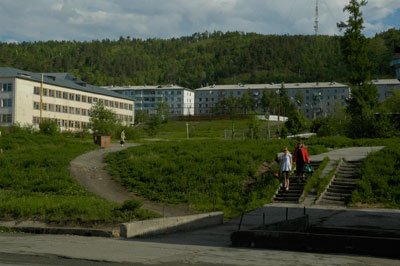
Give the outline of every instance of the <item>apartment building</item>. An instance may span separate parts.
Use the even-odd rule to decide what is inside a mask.
[[[400,92],[400,81],[396,79],[377,79],[372,81],[372,83],[376,86],[378,95],[378,101],[382,102],[383,101],[390,97],[396,92]]]
[[[116,92],[135,100],[135,111],[144,111],[150,114],[154,114],[159,103],[163,102],[167,104],[171,115],[174,116],[184,116],[193,115],[195,105],[194,100],[195,98],[193,90],[175,85],[169,85],[149,86],[146,85],[142,86],[132,86],[120,87],[110,86],[105,88],[111,91]]]
[[[37,128],[42,119],[51,119],[56,121],[61,130],[68,130],[75,131],[87,127],[90,119],[89,112],[92,106],[98,102],[102,103],[114,112],[119,120],[126,125],[131,125],[134,121],[134,102],[132,99],[105,89],[87,84],[68,73],[38,73],[26,71],[8,67],[0,67],[0,126],[5,127],[17,123],[21,125],[32,125]]]
[[[226,85],[213,85],[196,89],[195,92],[195,115],[211,115],[216,104],[224,98],[229,97],[242,97],[244,93],[250,93],[256,105],[255,107],[259,112],[263,112],[260,102],[264,91],[273,91],[278,94],[282,86],[287,90],[288,95],[305,115],[310,119],[319,116],[325,116],[334,112],[337,105],[342,106],[346,106],[346,99],[350,94],[350,90],[348,86],[340,83],[332,82],[319,82],[315,83],[303,83],[263,84],[248,84]],[[295,100],[300,95],[303,101],[300,105]],[[275,110],[275,114],[279,111]]]

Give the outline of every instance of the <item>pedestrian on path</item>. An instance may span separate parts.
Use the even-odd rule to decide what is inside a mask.
[[[281,154],[280,163],[280,169],[284,183],[284,188],[285,190],[289,190],[289,173],[291,172],[292,168],[292,156],[287,147],[285,147],[285,148],[282,155]]]
[[[296,146],[295,151],[294,149],[294,154],[293,158],[296,163],[296,174],[298,177],[299,178],[299,182],[302,181],[304,181],[305,165],[310,163],[308,152],[305,145],[301,142],[299,142]]]
[[[124,146],[126,135],[125,137],[125,132],[123,129],[120,135],[120,142],[122,148]]]

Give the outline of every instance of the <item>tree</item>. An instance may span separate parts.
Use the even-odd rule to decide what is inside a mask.
[[[91,128],[94,134],[95,133],[105,135],[109,135],[113,134],[118,125],[118,121],[115,114],[112,110],[108,109],[101,102],[97,102],[90,110],[90,116]]]
[[[368,41],[362,33],[364,27],[362,13],[359,9],[363,6],[366,6],[367,2],[366,0],[350,0],[349,4],[344,7],[343,12],[348,11],[350,14],[347,23],[343,22],[338,23],[337,26],[340,31],[344,31],[344,35],[341,41],[343,57],[348,69],[348,79],[351,85],[356,86],[362,85],[365,81],[370,80],[371,63],[368,57]]]
[[[360,8],[367,5],[367,0],[350,0],[349,4],[345,6],[343,10],[350,13],[347,23],[341,22],[337,24],[339,30],[344,30],[344,35],[342,38],[342,52],[344,57],[344,61],[348,69],[348,78],[352,94],[348,101],[347,113],[351,114],[351,122],[348,129],[348,135],[355,138],[362,137],[375,137],[380,133],[375,130],[379,130],[378,122],[374,114],[374,110],[377,105],[377,94],[376,87],[370,81],[371,62],[368,57],[368,42],[362,33],[363,25],[363,17]]]

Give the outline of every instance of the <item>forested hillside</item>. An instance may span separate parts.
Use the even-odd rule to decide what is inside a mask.
[[[70,72],[89,83],[97,85],[133,85],[174,83],[194,89],[207,84],[285,82],[329,81],[342,81],[346,70],[342,63],[339,36],[283,35],[263,35],[252,33],[230,32],[225,33],[219,32],[210,33],[205,32],[186,37],[167,39],[149,39],[145,40],[123,37],[118,40],[97,40],[89,42],[65,41],[27,42],[17,44],[9,43],[0,43],[0,66],[8,66],[36,72]],[[400,46],[400,30],[392,29],[369,39],[370,51],[369,55],[375,64],[372,78],[383,78],[394,77],[394,72],[389,66],[395,44]]]

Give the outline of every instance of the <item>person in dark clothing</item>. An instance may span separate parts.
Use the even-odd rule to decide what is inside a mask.
[[[310,163],[308,152],[304,144],[302,143],[298,143],[296,146],[294,153],[293,159],[296,163],[296,175],[298,176],[299,180],[300,181],[304,181],[305,165],[309,163]]]

